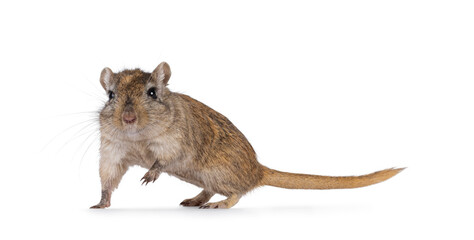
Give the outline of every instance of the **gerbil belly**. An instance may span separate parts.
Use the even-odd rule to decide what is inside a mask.
[[[181,180],[192,184],[202,188],[205,188],[203,181],[197,176],[193,173],[189,171],[164,171],[170,175],[175,177]]]

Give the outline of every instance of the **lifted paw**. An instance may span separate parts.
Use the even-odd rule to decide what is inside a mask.
[[[160,173],[159,171],[155,170],[150,170],[142,177],[141,182],[142,180],[142,185],[144,184],[146,185],[150,182],[155,182],[158,177],[159,177]]]

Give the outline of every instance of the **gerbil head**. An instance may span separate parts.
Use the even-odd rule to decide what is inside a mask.
[[[101,135],[107,138],[123,140],[141,140],[150,138],[159,134],[171,124],[172,120],[172,105],[169,101],[170,92],[166,86],[171,75],[170,66],[165,62],[161,62],[152,73],[146,73],[139,69],[129,70],[124,70],[118,73],[114,73],[108,68],[104,68],[101,73],[100,82],[107,94],[109,99],[105,104],[100,114]]]

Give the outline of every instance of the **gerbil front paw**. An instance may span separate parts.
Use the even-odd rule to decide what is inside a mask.
[[[143,177],[141,180],[142,182],[143,180],[142,185],[144,184],[146,185],[150,182],[155,182],[158,177],[159,177],[160,173],[158,170],[149,170]]]

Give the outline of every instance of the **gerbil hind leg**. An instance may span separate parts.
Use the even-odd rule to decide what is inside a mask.
[[[203,190],[203,191],[193,198],[187,199],[186,199],[179,204],[186,207],[191,206],[201,206],[206,203],[211,199],[214,194],[215,193],[205,190]]]
[[[231,194],[227,199],[217,202],[212,203],[208,203],[200,207],[200,208],[207,209],[215,209],[217,208],[222,209],[226,209],[230,208],[236,204],[239,200],[241,196],[236,194]]]
[[[101,161],[100,168],[100,175],[101,179],[102,191],[101,199],[99,203],[91,207],[96,209],[101,208],[106,208],[110,206],[111,197],[113,190],[117,188],[120,181],[127,170],[129,166],[124,166],[120,164],[108,164]]]

